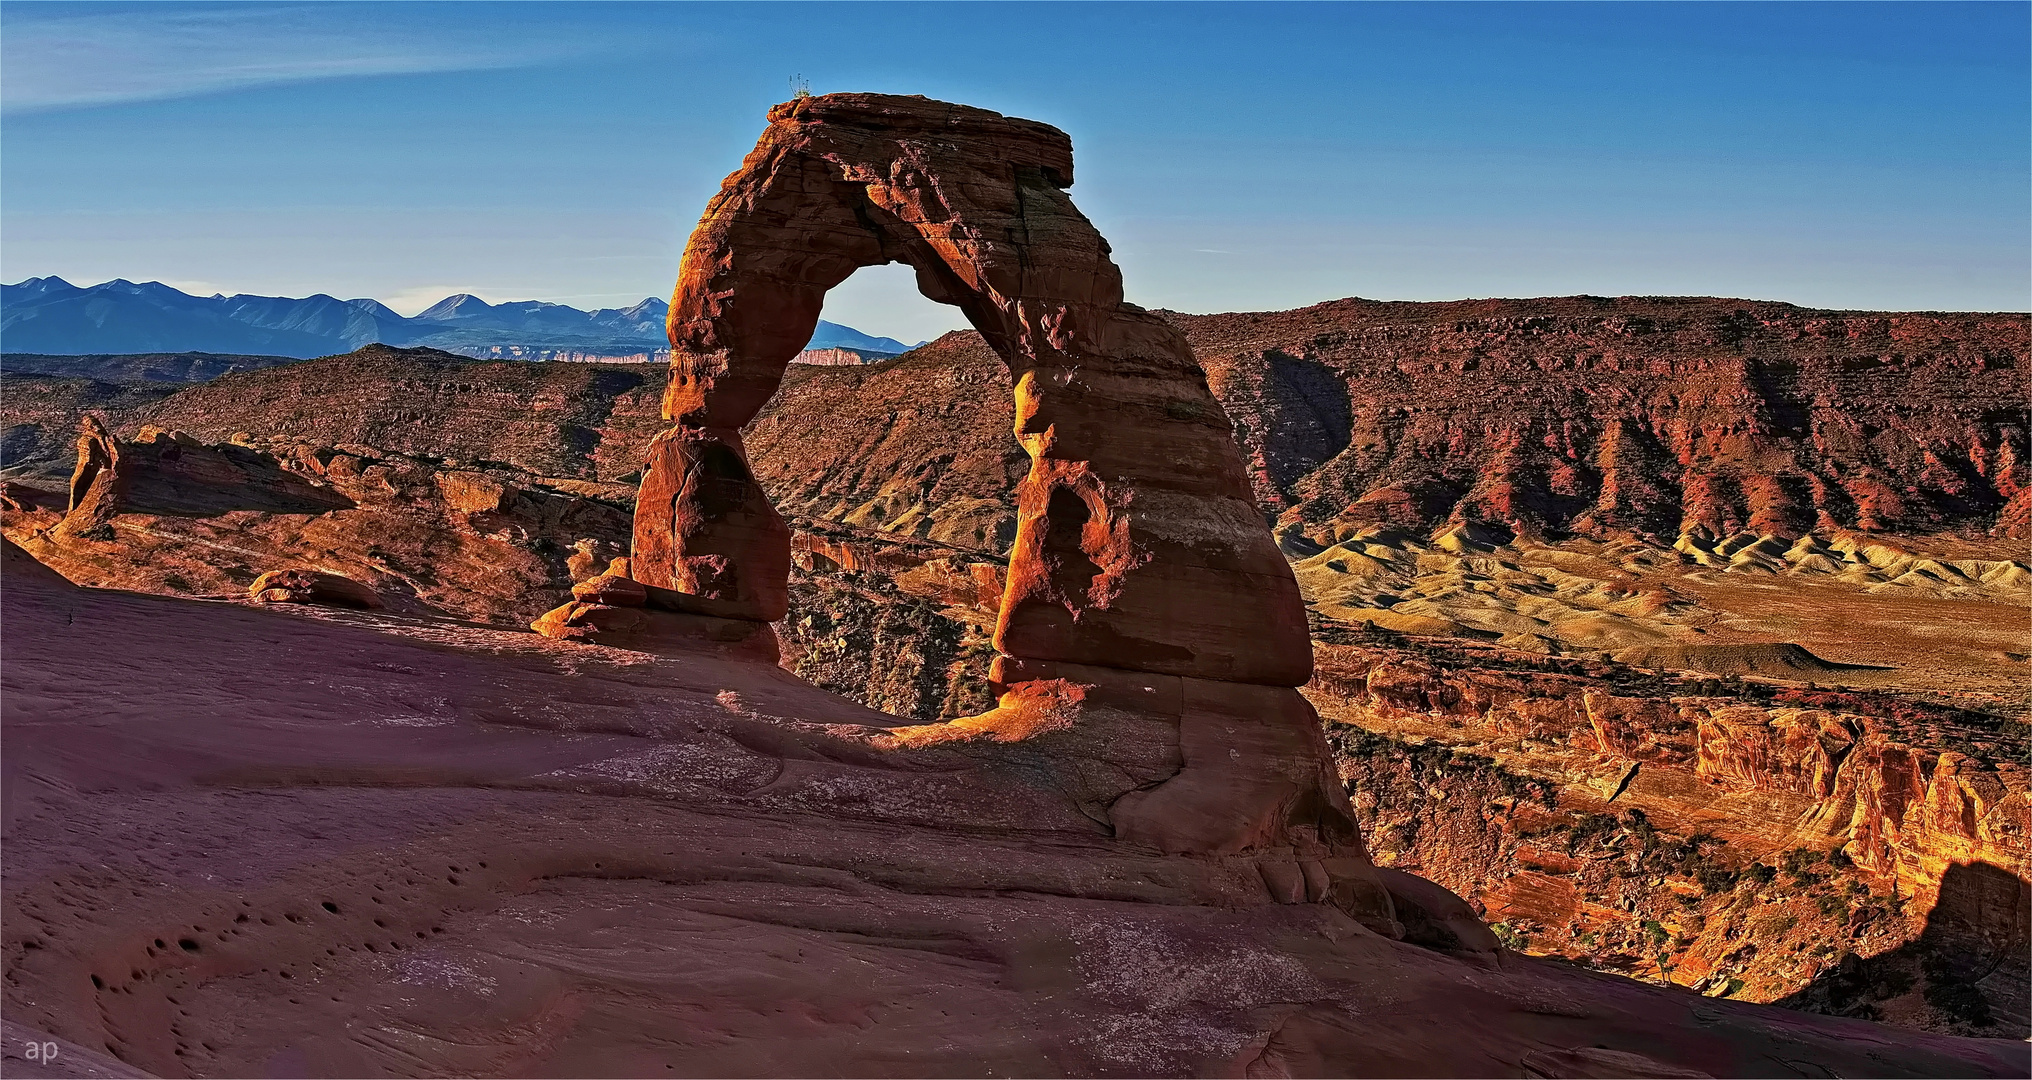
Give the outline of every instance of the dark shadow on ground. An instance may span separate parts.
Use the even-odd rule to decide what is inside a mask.
[[[1952,865],[1942,879],[1939,898],[1919,936],[1905,946],[1870,958],[1847,956],[1805,988],[1775,1003],[1808,1012],[1890,1022],[1968,1036],[2023,1039],[2032,1034],[2032,964],[2028,964],[2028,948],[2032,948],[2032,884],[2001,867],[1983,862]]]

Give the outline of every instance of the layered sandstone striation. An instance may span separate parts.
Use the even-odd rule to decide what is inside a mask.
[[[1465,520],[1550,533],[1631,530],[1671,542],[1684,530],[1717,542],[1738,534],[2017,532],[2026,521],[2024,371],[2032,350],[2022,314],[1833,312],[1760,301],[1703,298],[1575,297],[1423,304],[1344,299],[1293,311],[1198,316],[1164,313],[1184,331],[1243,447],[1251,481],[1264,509],[1322,544],[1359,529],[1393,526],[1424,532]],[[370,347],[356,354],[231,375],[182,391],[145,413],[165,390],[8,375],[7,428],[69,466],[68,439],[85,407],[104,411],[124,434],[147,422],[219,442],[240,429],[479,460],[489,456],[538,474],[614,479],[640,470],[644,446],[658,432],[661,368],[481,363],[427,350]],[[976,499],[1014,517],[1013,487],[993,471],[955,469],[940,460],[949,450],[992,457],[1023,452],[1008,438],[1010,375],[987,341],[967,332],[866,368],[795,367],[747,433],[758,477],[783,506],[829,517],[792,500],[837,504],[887,525],[924,536],[926,512]],[[760,453],[772,427],[815,435],[813,445]],[[936,498],[907,515],[920,473],[944,478]],[[941,412],[971,418],[939,432],[954,448],[920,436]],[[856,470],[857,455],[872,451],[876,468]]]
[[[820,366],[858,366],[893,358],[898,353],[887,353],[836,347],[802,350],[793,359],[792,363]]]
[[[1529,652],[1611,659],[1643,667],[1897,691],[2005,715],[2023,715],[2027,659],[2023,611],[2032,600],[2032,571],[2019,542],[1992,538],[1888,537],[1850,532],[1785,539],[1742,534],[1714,544],[1686,535],[1673,545],[1634,537],[1536,541],[1470,523],[1423,535],[1402,527],[1363,528],[1322,549],[1298,535],[1284,538],[1315,617],[1339,625],[1491,642]]]

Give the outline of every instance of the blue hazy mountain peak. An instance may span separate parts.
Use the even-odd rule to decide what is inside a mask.
[[[821,320],[806,347],[810,349],[831,348],[845,348],[866,351],[890,353],[900,353],[908,351],[911,347],[891,338],[873,336],[843,325]]]
[[[20,290],[26,295],[44,295],[57,292],[74,292],[80,290],[66,280],[55,276],[28,278],[17,285],[4,287],[10,290]]]
[[[414,319],[420,321],[446,321],[463,318],[479,317],[491,309],[491,305],[471,294],[460,293],[447,297],[418,314]]]

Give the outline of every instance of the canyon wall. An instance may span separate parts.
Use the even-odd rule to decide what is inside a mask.
[[[1869,694],[1651,675],[1615,665],[1537,657],[1466,644],[1402,641],[1319,646],[1318,675],[1306,691],[1320,709],[1378,861],[1428,877],[1466,896],[1513,946],[1725,995],[1776,1001],[1848,963],[1908,946],[1943,905],[1943,882],[1980,867],[2020,883],[2032,868],[2032,802],[2026,794],[2028,733],[2020,722]],[[1876,999],[1845,1001],[1849,1011],[1950,1030],[2006,1035],[2023,1025],[2022,964],[2022,890],[2005,895],[1988,918],[1987,963]],[[1985,1004],[1958,1013],[1930,1006],[1953,984]],[[1965,954],[1967,934],[1939,950]]]
[[[1450,520],[1481,520],[1528,532],[1625,530],[1670,537],[1692,529],[1795,535],[1817,527],[1896,531],[2003,527],[2022,537],[2027,520],[2025,371],[2032,340],[2024,314],[1822,312],[1778,303],[1701,298],[1569,297],[1417,304],[1348,299],[1285,312],[1172,317],[1188,332],[1257,466],[1257,491],[1265,506],[1322,542],[1347,527],[1383,522],[1425,528]]]

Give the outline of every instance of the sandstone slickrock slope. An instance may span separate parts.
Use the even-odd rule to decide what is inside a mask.
[[[3,684],[8,866],[0,947],[8,1021],[161,1076],[538,1074],[1243,1075],[2018,1075],[2023,1049],[1725,1001],[1442,940],[1453,952],[1381,937],[1329,902],[1280,903],[1276,881],[1323,899],[1299,864],[1279,871],[1273,853],[1185,858],[1115,841],[1027,756],[987,747],[884,748],[887,718],[810,688],[773,667],[703,652],[664,658],[413,616],[159,597],[74,587],[6,546]],[[80,680],[80,657],[119,657]],[[1463,917],[1440,909],[1412,921],[1430,927]]]

